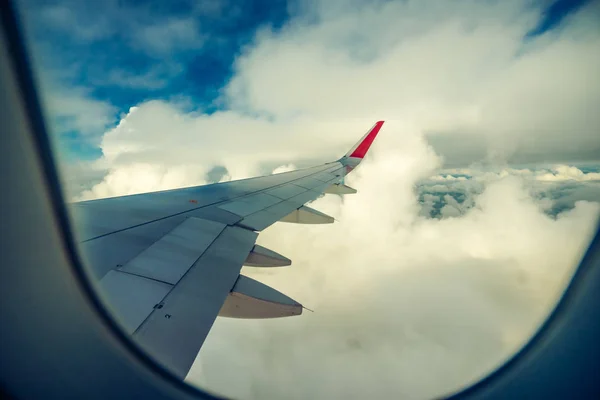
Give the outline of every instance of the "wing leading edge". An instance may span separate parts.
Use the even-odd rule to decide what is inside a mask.
[[[211,185],[89,201],[73,204],[73,213],[82,252],[97,279],[106,304],[113,311],[123,327],[148,353],[181,378],[185,377],[217,316],[237,318],[271,318],[300,315],[303,308],[301,304],[270,287],[240,274],[243,265],[255,267],[280,267],[290,265],[292,261],[277,253],[255,244],[258,233],[276,222],[319,224],[333,222],[333,218],[304,205],[324,194],[351,194],[357,191],[343,184],[344,177],[360,164],[384,124],[379,120],[346,155],[336,161],[315,167],[262,177]]]

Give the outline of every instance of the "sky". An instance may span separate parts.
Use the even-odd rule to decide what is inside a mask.
[[[291,267],[269,270],[244,268],[243,273],[267,283],[316,311],[298,317],[265,321],[218,319],[186,381],[235,398],[351,398],[378,397],[429,398],[453,392],[485,375],[522,346],[556,303],[595,229],[600,211],[600,67],[600,3],[591,1],[484,0],[363,1],[359,0],[103,2],[20,0],[22,16],[68,200],[77,201],[237,179],[339,159],[376,120],[387,120],[366,160],[347,180],[360,193],[344,197],[328,195],[310,205],[337,218],[336,224],[321,227],[277,224],[261,233],[258,242],[294,260]]]

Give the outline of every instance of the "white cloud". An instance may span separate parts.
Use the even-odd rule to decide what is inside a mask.
[[[516,0],[491,4],[470,1],[446,2],[389,2],[349,7],[344,2],[302,2],[298,8],[303,11],[279,33],[264,31],[237,61],[234,77],[224,91],[224,98],[232,109],[209,116],[198,114],[189,115],[167,103],[151,102],[139,106],[147,122],[129,121],[131,125],[138,125],[137,134],[125,133],[117,129],[107,134],[102,147],[108,158],[115,147],[143,142],[144,152],[128,151],[119,156],[172,163],[196,161],[199,157],[222,164],[237,178],[263,171],[255,161],[282,163],[308,157],[323,160],[342,151],[358,127],[371,125],[373,120],[383,118],[402,125],[402,132],[425,133],[434,131],[450,137],[457,131],[467,132],[467,142],[485,141],[488,159],[500,160],[514,151],[540,151],[551,161],[568,149],[592,150],[600,145],[598,113],[588,109],[600,99],[600,83],[594,70],[600,69],[600,33],[585,15],[598,12],[598,7],[591,5],[570,19],[561,31],[549,33],[524,45],[521,37],[537,23],[540,11]],[[170,30],[170,21],[161,28],[192,38],[196,31],[190,22],[172,21],[179,28]],[[462,149],[468,147],[464,135],[435,150],[443,156],[449,148]],[[153,25],[148,27],[153,44],[156,32]],[[164,145],[175,136],[182,143]],[[160,155],[147,152],[148,148],[167,152]],[[158,34],[169,42],[173,36]],[[137,119],[130,115],[124,121]]]
[[[275,174],[277,174],[292,171],[298,169],[292,164],[286,164],[288,165],[283,165],[278,167],[274,169],[272,173]]]
[[[545,214],[524,188],[521,177],[508,177],[492,182],[476,200],[476,206],[459,218],[439,220],[418,217],[416,196],[409,187],[433,166],[431,157],[423,164],[423,148],[407,147],[396,156],[380,148],[348,181],[359,190],[359,194],[341,199],[330,195],[310,205],[335,217],[339,222],[324,227],[277,224],[260,235],[258,242],[291,258],[294,264],[286,269],[264,270],[245,268],[244,273],[270,285],[300,301],[315,311],[296,318],[257,321],[218,319],[187,379],[219,393],[238,398],[258,399],[269,398],[432,398],[458,389],[491,371],[525,342],[549,311],[564,287],[591,235],[600,209],[599,204],[583,202],[555,220]]]
[[[200,165],[196,165],[196,169],[189,166],[164,167],[159,164],[143,163],[133,163],[126,166],[110,170],[100,183],[94,185],[91,189],[83,191],[75,200],[86,200],[98,198],[112,197],[120,195],[125,195],[169,189],[175,187],[206,184],[205,177],[206,170]]]
[[[294,259],[290,269],[246,272],[303,302],[317,313],[287,320],[259,321],[218,320],[187,380],[228,395],[244,398],[334,398],[372,393],[396,397],[430,397],[459,388],[488,372],[525,342],[556,300],[590,236],[598,210],[597,204],[583,202],[556,220],[544,214],[543,208],[522,186],[528,174],[482,173],[485,191],[473,200],[477,204],[460,204],[447,196],[444,216],[453,218],[441,220],[424,219],[413,187],[431,175],[442,163],[420,134],[410,133],[403,124],[393,121],[385,125],[366,163],[349,177],[348,184],[360,190],[357,196],[329,196],[310,204],[342,221],[333,225],[308,227],[279,224],[260,234],[259,242]],[[260,169],[257,160],[295,159],[312,152],[331,159],[343,152],[361,133],[331,132],[338,144],[320,152],[318,137],[332,122],[308,123],[286,131],[284,123],[252,120],[229,111],[209,116],[188,114],[164,102],[150,102],[135,108],[103,140],[104,159],[110,170],[106,178],[82,196],[87,199],[202,183],[211,165],[224,165],[234,179],[254,174]],[[442,183],[470,184],[472,180],[450,180],[445,173]],[[269,141],[281,131],[281,141]],[[475,170],[461,170],[465,174],[477,174]],[[444,195],[449,186],[442,185]]]
[[[125,69],[112,69],[107,73],[105,77],[95,79],[93,83],[99,86],[117,86],[136,89],[145,89],[150,90],[163,88],[168,85],[171,78],[179,74],[183,71],[183,67],[177,63],[171,62],[164,62],[141,73],[138,71],[129,71]]]
[[[574,182],[579,183],[600,181],[600,172],[585,172],[576,166],[561,164],[557,164],[549,167],[537,166],[526,168],[497,167],[493,169],[488,166],[485,170],[480,167],[474,166],[470,168],[446,169],[440,171],[425,180],[434,184],[441,184],[445,183],[450,184],[461,182],[466,185],[469,182],[484,182],[501,179],[510,176],[518,176],[531,183],[557,183]]]
[[[218,319],[188,380],[220,393],[242,398],[318,398],[365,397],[369,392],[389,397],[423,398],[450,392],[485,374],[523,344],[556,301],[591,234],[599,209],[597,204],[584,202],[554,220],[522,185],[532,181],[533,172],[500,173],[482,172],[479,184],[486,188],[469,209],[445,194],[444,199],[451,206],[443,213],[451,219],[433,220],[421,217],[414,186],[437,170],[441,162],[420,135],[408,133],[399,123],[387,123],[365,164],[348,178],[348,184],[359,189],[359,194],[342,199],[330,195],[311,204],[342,222],[321,227],[279,224],[260,234],[259,242],[293,259],[294,265],[288,269],[244,271],[299,300],[317,312],[288,320],[254,321]],[[105,136],[103,145],[111,173],[85,197],[114,195],[201,183],[208,166],[221,160],[236,178],[260,168],[249,158],[286,148],[297,158],[304,148],[288,147],[286,142],[268,144],[263,128],[275,133],[277,128],[259,120],[250,140],[218,148],[220,138],[213,135],[227,122],[234,138],[241,124],[229,114],[209,118],[184,115],[175,108],[156,101],[132,110],[119,126]],[[205,146],[189,146],[196,135],[202,136]],[[469,184],[472,180],[444,180],[446,184]],[[463,174],[477,175],[477,170],[461,170]]]
[[[449,174],[447,175],[436,175],[431,177],[430,179],[434,181],[466,181],[467,179],[466,177],[462,176],[454,176]]]
[[[298,18],[279,34],[265,31],[257,37],[256,45],[237,61],[236,74],[225,91],[233,106],[278,116],[302,115],[345,119],[348,115],[372,118],[397,119],[419,131],[466,135],[445,145],[459,151],[473,141],[483,141],[490,160],[501,161],[515,153],[542,154],[558,160],[574,152],[600,148],[600,117],[594,108],[600,99],[600,32],[585,19],[587,14],[600,15],[598,4],[592,4],[570,19],[561,31],[548,33],[523,45],[522,38],[537,22],[539,11],[520,1],[498,2],[386,2],[377,6],[337,7],[339,2],[318,2],[311,19]]]
[[[233,111],[225,111],[207,115],[185,112],[176,104],[159,101],[151,101],[132,108],[116,127],[107,132],[102,139],[103,161],[113,169],[139,162],[152,163],[168,166],[186,166],[191,169],[201,166],[223,165],[234,180],[268,172],[261,168],[262,163],[276,163],[276,165],[302,159],[315,159],[328,162],[330,157],[339,158],[374,122],[367,119],[336,122],[319,120],[295,121],[295,124],[245,116]]]
[[[552,173],[547,173],[541,174],[536,176],[536,179],[542,181],[564,181],[568,180],[579,181],[600,181],[600,173],[596,172],[591,172],[585,173],[579,169],[573,166],[563,165],[558,165],[552,168]]]
[[[427,208],[444,198],[446,219],[426,219],[413,187],[438,172],[445,149],[437,149],[439,157],[426,142],[424,134],[435,131],[450,138],[448,146],[460,149],[470,142],[456,140],[458,133],[485,141],[488,161],[500,161],[513,152],[539,151],[554,163],[564,149],[598,148],[599,114],[590,108],[599,101],[600,33],[582,13],[571,18],[561,30],[523,44],[520,38],[534,26],[540,12],[520,2],[388,2],[341,8],[342,1],[296,3],[297,17],[279,33],[263,31],[237,61],[234,76],[222,94],[228,109],[209,115],[162,101],[146,102],[133,109],[101,139],[106,178],[84,194],[85,198],[123,194],[203,183],[207,172],[218,164],[234,179],[252,176],[289,163],[300,165],[308,159],[329,161],[341,156],[376,119],[388,120],[367,161],[347,179],[360,193],[342,198],[329,195],[312,204],[342,222],[325,226],[275,225],[259,235],[259,242],[293,259],[294,265],[285,269],[244,271],[303,302],[316,313],[281,320],[255,321],[218,319],[188,380],[226,394],[243,398],[365,398],[375,393],[385,398],[430,398],[456,389],[485,374],[523,344],[556,301],[592,233],[599,212],[597,203],[583,202],[554,219],[544,212],[548,204],[535,199],[528,185],[544,174],[506,168],[505,172],[466,170],[470,174],[481,173],[481,179],[466,180],[444,176],[428,188]],[[450,184],[471,188],[469,202],[465,205],[447,197]],[[567,166],[553,169],[552,176],[581,179],[581,175]],[[583,12],[597,12],[593,5]]]
[[[453,197],[449,195],[444,195],[444,199],[445,203],[444,207],[440,210],[442,217],[457,217],[464,213],[463,205],[461,204]]]
[[[422,215],[442,218],[466,213],[474,204],[474,197],[482,193],[487,185],[507,177],[517,177],[521,178],[530,195],[535,198],[541,208],[550,215],[555,215],[565,210],[573,208],[577,200],[600,201],[600,174],[592,171],[600,170],[600,163],[595,169],[592,165],[591,171],[585,172],[575,166],[561,164],[552,166],[541,165],[516,168],[498,166],[494,168],[488,166],[484,169],[480,167],[448,169],[440,170],[437,174],[420,181],[416,185],[417,193],[421,194],[420,201]],[[443,197],[431,196],[431,193],[439,194]],[[586,170],[591,168],[589,164]]]
[[[47,113],[50,117],[52,130],[57,134],[68,132],[75,132],[83,136],[99,138],[108,126],[114,123],[116,114],[116,108],[106,101],[98,100],[91,96],[88,89],[80,87],[67,87],[46,81],[42,81],[42,101]]]
[[[52,4],[40,7],[40,5],[33,2],[29,7],[38,9],[39,17],[39,22],[51,29],[71,33],[74,40],[86,41],[90,41],[102,39],[111,36],[115,33],[115,29],[103,12],[95,14],[93,18],[85,14],[75,12],[72,4]]]
[[[42,2],[35,0],[22,0],[22,7],[26,10],[25,17],[31,31],[37,42],[46,42],[48,33],[68,36],[68,40],[77,45],[98,43],[107,40],[122,41],[134,50],[140,50],[153,57],[160,58],[163,63],[169,63],[173,61],[171,56],[181,51],[202,48],[207,36],[201,32],[200,20],[204,19],[203,11],[211,11],[207,5],[203,10],[197,5],[191,4],[192,10],[184,16],[169,16],[158,10],[151,4],[132,4],[110,1],[98,3],[90,7],[76,0],[61,0],[57,2]],[[53,59],[56,55],[56,47],[44,57]],[[101,74],[95,70],[96,66],[86,65],[92,72]],[[100,69],[108,67],[104,64]],[[218,8],[213,6],[215,13]],[[131,75],[135,71],[129,71]]]
[[[204,42],[204,38],[200,33],[200,29],[195,19],[191,18],[172,18],[165,21],[157,21],[155,24],[139,26],[133,33],[136,45],[141,45],[142,48],[154,54],[161,55],[184,49],[196,49],[202,46]]]

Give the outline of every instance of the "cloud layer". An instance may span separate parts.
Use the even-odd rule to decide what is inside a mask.
[[[338,158],[379,118],[387,121],[367,161],[347,180],[360,194],[343,198],[329,195],[312,204],[340,221],[324,227],[277,224],[259,235],[259,242],[293,259],[293,267],[273,270],[243,270],[298,300],[316,312],[294,318],[268,321],[217,320],[187,381],[238,398],[368,398],[424,398],[451,392],[486,374],[525,342],[556,302],[595,228],[599,210],[595,191],[580,197],[582,184],[592,184],[598,177],[573,166],[570,160],[593,159],[600,153],[600,117],[595,108],[600,100],[600,36],[597,2],[568,17],[559,28],[528,38],[542,11],[525,1],[479,2],[465,0],[450,3],[427,1],[355,3],[331,1],[294,1],[289,8],[293,18],[280,29],[263,28],[236,60],[234,73],[215,104],[220,110],[209,114],[184,99],[147,101],[135,106],[101,138],[102,158],[87,165],[95,181],[73,186],[77,199],[104,197],[199,184],[216,179],[236,179]],[[507,167],[507,161],[561,163],[547,169]],[[466,170],[438,173],[444,163],[462,165]],[[556,191],[560,191],[566,207],[549,211],[558,203]],[[183,25],[172,33],[186,37],[188,30]]]
[[[561,212],[572,209],[577,201],[581,200],[596,201],[600,200],[600,168],[600,164],[576,167],[567,165],[545,166],[541,165],[516,168],[498,166],[494,169],[477,167],[440,170],[437,174],[417,182],[415,190],[419,197],[419,202],[422,208],[420,214],[426,216],[440,218],[462,215],[475,205],[475,196],[481,194],[488,184],[507,177],[517,177],[521,179],[531,197],[536,200],[548,215],[555,216]]]
[[[234,74],[217,101],[221,110],[209,115],[188,101],[147,101],[123,117],[119,126],[105,134],[100,145],[105,157],[100,161],[109,179],[118,167],[131,168],[135,162],[159,163],[165,171],[175,167],[190,169],[220,165],[230,170],[232,178],[249,176],[285,162],[299,162],[308,159],[324,161],[342,154],[358,134],[375,120],[385,119],[399,127],[399,136],[406,132],[423,134],[448,165],[468,165],[476,161],[494,164],[508,162],[567,162],[571,160],[597,160],[600,149],[600,117],[594,108],[600,101],[600,32],[593,16],[600,16],[600,8],[595,1],[568,17],[560,27],[531,38],[525,35],[537,25],[542,10],[520,1],[482,3],[465,0],[456,2],[380,2],[343,7],[339,2],[301,2],[289,7],[294,16],[285,26],[275,31],[267,28],[258,32],[252,45],[245,48],[234,64]],[[104,188],[99,193],[114,195],[130,192],[124,188]],[[79,111],[73,121],[88,121],[89,115]],[[90,123],[106,121],[97,116],[95,110]]]
[[[499,2],[382,2],[375,6],[343,7],[335,2],[319,2],[281,31],[273,32],[266,30],[257,36],[256,43],[237,63],[237,73],[226,89],[226,96],[235,107],[281,118],[302,115],[324,119],[347,119],[349,115],[400,120],[404,124],[429,135],[457,137],[446,141],[436,150],[455,154],[456,158],[469,156],[462,148],[481,141],[484,151],[476,156],[500,162],[515,156],[544,156],[545,160],[566,160],[578,153],[600,150],[599,117],[594,108],[600,98],[600,32],[592,17],[600,14],[597,2],[569,17],[561,28],[533,38],[523,39],[538,21],[540,11],[519,1]]]
[[[390,125],[377,143],[371,158],[347,180],[360,193],[342,198],[329,195],[310,205],[335,217],[338,223],[325,226],[296,226],[280,223],[260,234],[258,242],[293,259],[291,268],[265,270],[245,268],[243,273],[274,287],[315,310],[296,318],[257,321],[218,319],[187,379],[210,390],[237,398],[407,398],[429,398],[452,392],[487,374],[526,342],[557,301],[595,228],[600,209],[599,203],[581,202],[555,218],[544,212],[544,204],[532,197],[524,179],[518,176],[508,176],[486,183],[483,192],[467,199],[474,206],[455,215],[448,213],[443,220],[421,217],[419,199],[412,187],[433,171],[439,161],[422,140],[407,141],[402,149],[387,147],[395,130]]]

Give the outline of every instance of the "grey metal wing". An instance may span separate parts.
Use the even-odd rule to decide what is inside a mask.
[[[270,318],[302,314],[302,305],[270,287],[239,274],[243,265],[268,267],[290,265],[290,260],[270,250],[254,244],[259,232],[278,221],[296,223],[333,223],[333,218],[304,205],[325,193],[343,194],[357,192],[342,183],[344,176],[359,164],[382,125],[380,120],[347,155],[334,162],[315,167],[275,175],[217,184],[75,203],[71,208],[80,247],[105,302],[127,333],[152,356],[181,378],[185,377],[217,316],[241,318]]]

